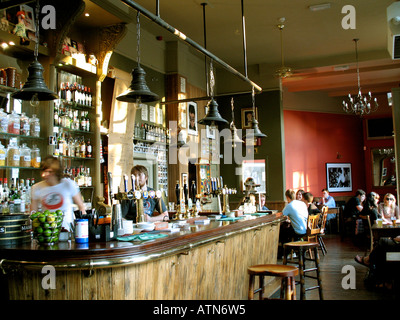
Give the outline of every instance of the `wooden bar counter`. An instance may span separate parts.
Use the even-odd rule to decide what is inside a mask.
[[[251,220],[241,220],[233,222],[221,221],[213,221],[208,225],[191,224],[181,232],[169,234],[165,237],[143,242],[129,241],[92,242],[85,248],[81,248],[74,241],[60,242],[56,245],[48,247],[38,245],[36,240],[16,246],[0,246],[0,264],[2,283],[7,284],[1,286],[2,294],[12,300],[36,299],[40,300],[65,299],[69,300],[156,299],[169,299],[173,300],[184,299],[247,299],[248,282],[247,267],[256,264],[276,263],[280,223],[284,218],[279,212]],[[48,272],[42,270],[45,265],[54,266],[56,289],[43,289],[42,283]],[[269,283],[276,283],[272,277]]]

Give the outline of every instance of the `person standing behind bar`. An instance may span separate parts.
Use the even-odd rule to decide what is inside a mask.
[[[290,225],[282,224],[280,236],[282,243],[288,242],[293,238],[298,239],[306,235],[307,229],[308,210],[306,204],[302,201],[296,199],[296,195],[294,190],[288,189],[285,193],[286,199],[288,203],[284,209],[282,213],[290,219]]]
[[[151,222],[167,220],[169,218],[167,209],[165,205],[163,200],[161,198],[161,209],[160,206],[160,200],[155,198],[148,197],[147,199],[143,199],[143,205],[145,216],[146,221]],[[143,192],[147,191],[155,190],[147,186],[148,178],[148,173],[147,168],[141,165],[136,165],[131,169],[131,173],[138,179],[137,183]],[[121,207],[122,217],[128,220],[136,221],[136,200],[123,200],[121,203]],[[157,210],[159,214],[154,214],[155,210]]]
[[[39,204],[42,204],[42,210],[46,210],[55,211],[59,209],[64,212],[64,217],[62,227],[70,231],[70,226],[74,221],[74,214],[72,208],[73,201],[77,206],[84,216],[86,213],[85,207],[78,187],[74,181],[68,178],[63,178],[63,168],[59,159],[52,156],[47,156],[41,163],[42,177],[43,181],[37,183],[32,186],[31,193],[31,210],[36,211],[39,209]]]

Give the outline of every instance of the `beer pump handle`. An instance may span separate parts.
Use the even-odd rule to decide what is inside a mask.
[[[108,179],[108,189],[110,205],[114,204],[113,203],[113,199],[112,186],[113,185],[112,182],[112,173],[110,172],[107,173]]]
[[[132,173],[131,176],[131,181],[133,193],[135,190],[135,177]]]
[[[124,174],[124,192],[127,193],[128,193],[128,184],[127,186],[128,182],[128,178],[126,174]]]
[[[221,190],[224,186],[223,185],[223,179],[221,175],[220,178],[220,184]]]

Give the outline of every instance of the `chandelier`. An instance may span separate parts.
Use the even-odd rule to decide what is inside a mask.
[[[361,93],[360,78],[358,60],[358,56],[357,43],[359,39],[352,39],[355,43],[356,58],[357,68],[358,92],[357,96],[352,97],[350,93],[348,96],[348,101],[343,101],[343,110],[349,113],[354,113],[358,115],[363,116],[364,114],[368,114],[377,110],[378,106],[379,106],[375,97],[371,106],[372,99],[371,92],[368,93],[368,95],[364,95]]]

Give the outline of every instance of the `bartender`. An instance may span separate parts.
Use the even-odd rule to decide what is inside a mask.
[[[147,199],[143,196],[143,207],[146,221],[151,222],[169,220],[168,212],[163,200],[155,198],[147,197]],[[154,189],[147,186],[148,178],[148,173],[147,168],[141,165],[135,165],[131,170],[131,174],[135,176],[137,181],[136,182],[143,194],[148,193]],[[123,200],[121,203],[121,207],[122,217],[128,220],[132,220],[136,221],[136,200]],[[161,202],[161,208],[159,207]]]

